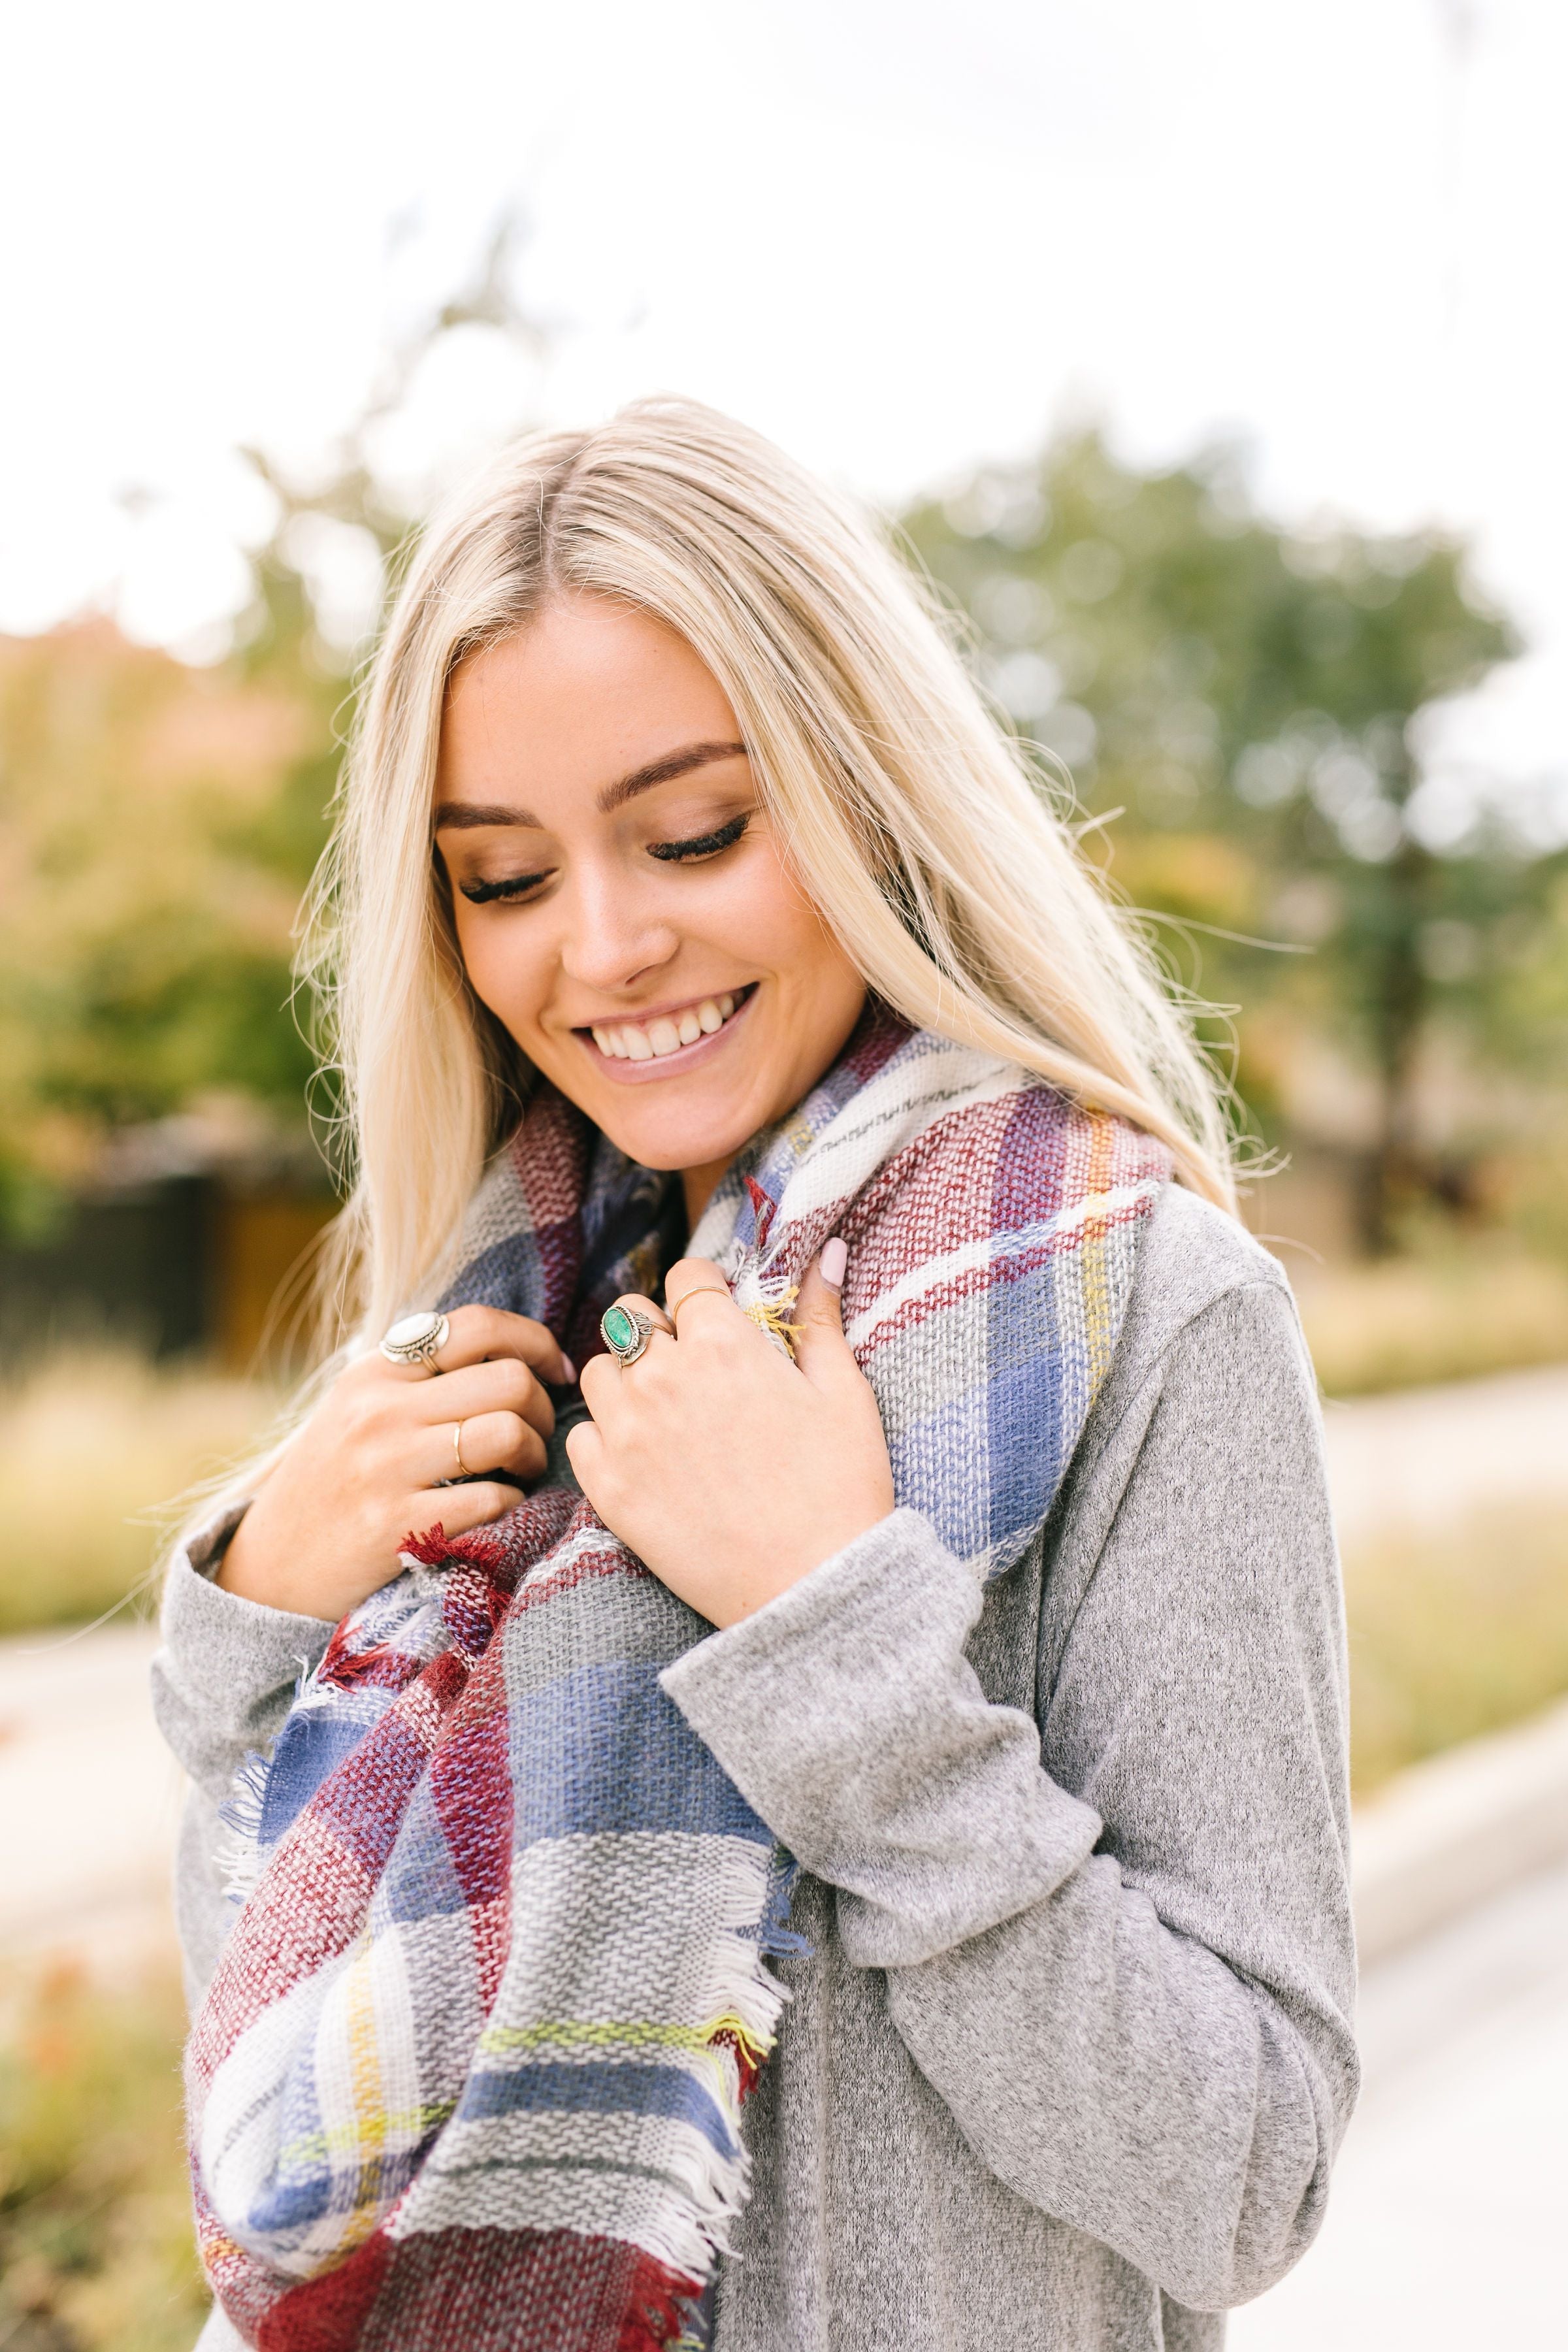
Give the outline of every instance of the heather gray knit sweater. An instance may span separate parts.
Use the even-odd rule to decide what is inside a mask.
[[[1223,2341],[1223,2311],[1277,2280],[1312,2239],[1355,2088],[1342,1611],[1313,1385],[1286,1284],[1272,1260],[1215,1211],[1173,1189],[1152,1218],[1116,1358],[1042,1539],[1015,1571],[980,1591],[918,1517],[901,1510],[751,1619],[704,1641],[666,1673],[664,1685],[748,1800],[805,1866],[792,1916],[813,1951],[780,1965],[795,1997],[745,2120],[754,2190],[718,2287],[715,2352],[907,2352],[911,2344],[973,2344],[990,2352],[1205,2352]],[[216,1811],[242,1753],[277,1731],[301,1661],[319,1656],[331,1628],[228,1596],[186,1561],[171,1577],[154,1687],[160,1722],[193,1781],[179,1867],[178,1909],[194,1991],[208,1975],[227,1921],[214,1861]],[[218,2320],[203,2347],[237,2342]]]

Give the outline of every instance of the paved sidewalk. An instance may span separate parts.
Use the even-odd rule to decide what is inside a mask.
[[[81,1633],[40,1633],[0,1642],[0,1953],[67,1948],[109,1963],[171,1937],[169,1881],[182,1776],[152,1722],[146,1670],[157,1641],[153,1627],[115,1622]]]
[[[1331,1492],[1342,1543],[1354,1542],[1386,1528],[1445,1531],[1457,1517],[1495,1503],[1568,1505],[1568,1366],[1551,1366],[1483,1379],[1325,1404],[1324,1422]]]
[[[1529,1881],[1369,1972],[1363,1985],[1360,2028],[1366,2074],[1363,2103],[1345,2140],[1321,2236],[1290,2277],[1230,2320],[1229,2352],[1510,2352],[1567,2342],[1561,2252],[1568,2200],[1568,1865]]]

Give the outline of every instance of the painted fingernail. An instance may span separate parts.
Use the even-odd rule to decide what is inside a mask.
[[[576,1385],[579,1376],[572,1359],[563,1351],[562,1358],[564,1381],[568,1384]]]
[[[841,1289],[845,1277],[847,1260],[847,1245],[841,1237],[834,1236],[824,1244],[820,1258],[820,1271],[825,1281],[834,1289]]]

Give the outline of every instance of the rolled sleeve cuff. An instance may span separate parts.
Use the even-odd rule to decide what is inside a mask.
[[[993,1927],[1050,1891],[1090,1852],[1101,1827],[1097,1813],[1052,1784],[1040,1765],[1038,1732],[1029,1715],[987,1702],[963,1647],[981,1608],[982,1587],[919,1514],[900,1508],[749,1618],[709,1637],[664,1671],[660,1684],[764,1822],[806,1868],[840,1888],[839,1923],[849,1956],[862,1965],[905,1965]]]
[[[271,1736],[278,1697],[320,1662],[335,1628],[327,1621],[268,1607],[226,1590],[211,1580],[245,1506],[240,1506],[192,1539],[174,1559],[167,1573],[161,1613],[162,1645],[152,1664],[155,1711],[181,1757],[188,1741],[201,1751],[233,1741],[256,1742]]]

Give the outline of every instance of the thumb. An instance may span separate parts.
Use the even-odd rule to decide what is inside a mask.
[[[803,1280],[794,1316],[796,1363],[815,1386],[826,1386],[848,1370],[860,1377],[854,1357],[843,1332],[841,1291],[847,1260],[846,1244],[837,1236],[827,1241]]]

